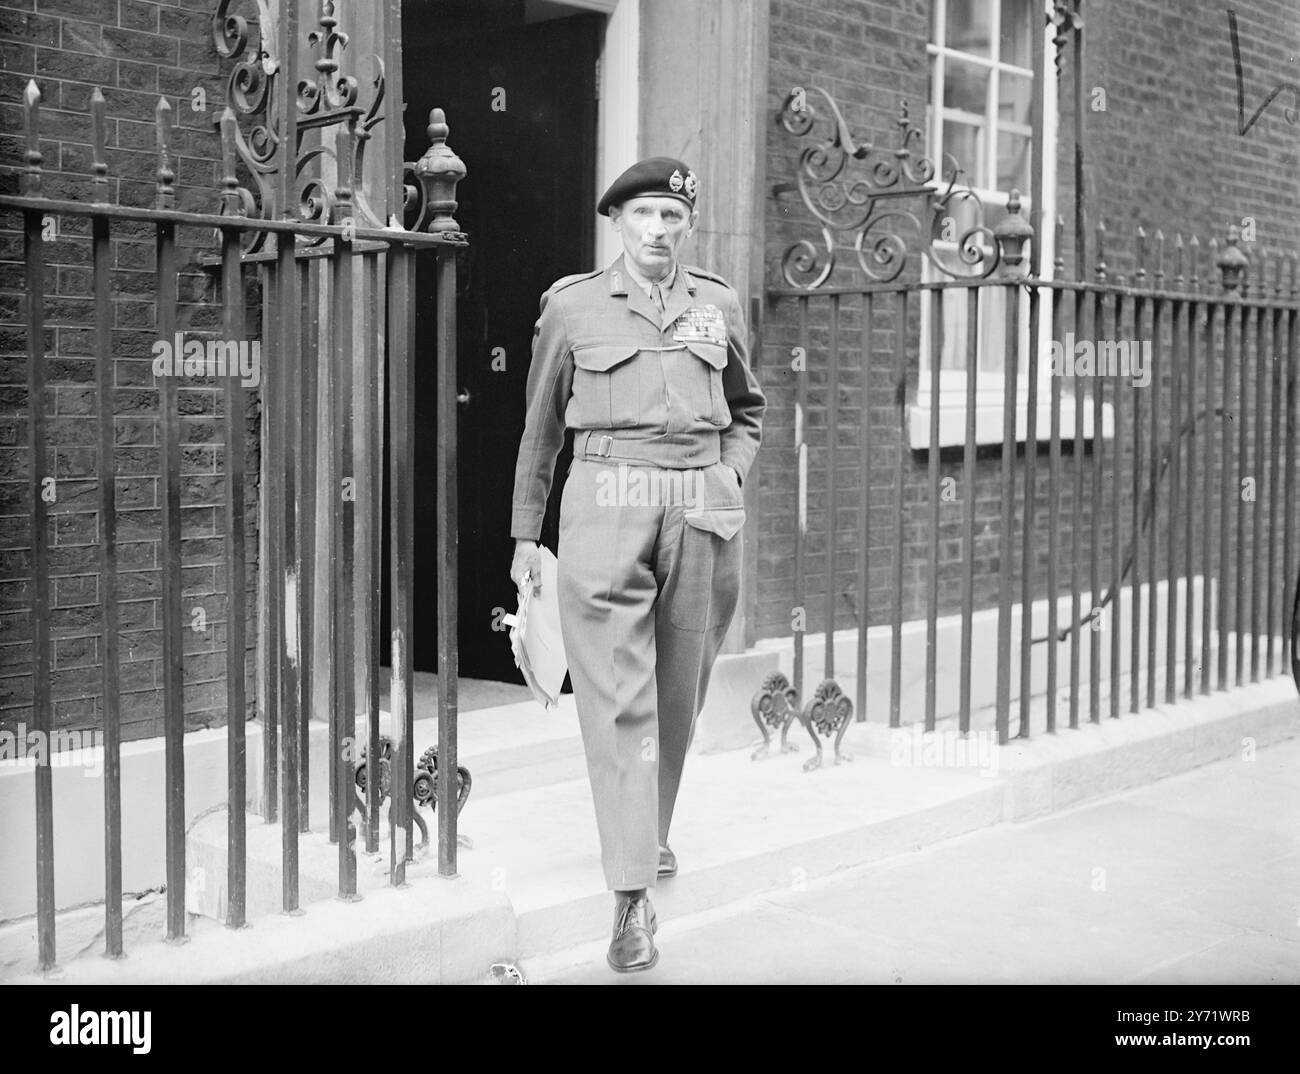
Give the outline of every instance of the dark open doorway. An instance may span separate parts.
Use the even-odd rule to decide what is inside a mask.
[[[456,216],[472,243],[459,264],[458,373],[463,402],[459,410],[459,667],[461,676],[521,683],[500,620],[501,610],[514,610],[514,590],[507,573],[514,545],[509,533],[515,459],[523,424],[526,381],[539,296],[557,277],[591,268],[594,246],[596,123],[596,65],[605,16],[577,13],[558,4],[505,0],[403,0],[403,32],[406,160],[416,159],[428,144],[426,125],[431,106],[447,112],[451,145],[468,167]],[[434,365],[433,268],[431,257],[417,266],[415,579],[413,665],[417,671],[437,671],[437,585],[443,568],[433,553],[438,517],[434,495],[436,378]],[[555,549],[558,495],[571,453],[567,445],[556,466],[556,484],[541,539]],[[390,571],[384,558],[382,661],[388,663]]]

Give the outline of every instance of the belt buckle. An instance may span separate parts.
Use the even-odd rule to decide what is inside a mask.
[[[595,455],[608,458],[612,450],[612,446],[614,441],[613,437],[607,434],[602,434],[598,439]]]

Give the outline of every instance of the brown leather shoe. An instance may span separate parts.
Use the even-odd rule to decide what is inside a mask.
[[[615,921],[612,940],[607,956],[608,963],[616,972],[631,972],[651,969],[656,964],[658,953],[653,936],[658,927],[655,912],[645,891],[635,895],[616,891]]]
[[[663,878],[675,876],[679,870],[675,853],[666,845],[659,847],[659,862],[657,872],[658,878]]]

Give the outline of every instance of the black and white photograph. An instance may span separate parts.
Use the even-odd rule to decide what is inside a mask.
[[[1300,9],[1295,0],[39,0],[0,0],[0,980],[24,1005],[32,1047],[175,1056],[191,1004],[227,1019],[339,1002],[305,986],[534,985],[859,985],[882,1023],[930,1004],[1023,1022],[1082,1056],[1280,1046],[1300,966]],[[418,994],[348,987],[349,1023],[421,1010]],[[301,1054],[343,1058],[323,1034]],[[1038,1013],[1075,1004],[1068,1026]]]

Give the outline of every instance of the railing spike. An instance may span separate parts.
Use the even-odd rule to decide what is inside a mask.
[[[1153,276],[1154,285],[1157,290],[1162,287],[1165,274],[1164,270],[1165,252],[1165,237],[1162,229],[1157,229],[1155,233],[1156,255],[1155,270]]]
[[[155,111],[159,162],[157,171],[156,200],[156,208],[169,209],[174,206],[174,189],[175,173],[171,165],[170,146],[173,117],[171,105],[165,97],[160,96]]]
[[[1058,214],[1056,218],[1054,246],[1055,252],[1053,267],[1055,279],[1063,279],[1065,272],[1065,262],[1063,252],[1065,224],[1063,215]]]
[[[1300,298],[1300,256],[1293,252],[1290,256],[1290,297],[1293,301]]]
[[[39,196],[41,186],[43,157],[39,148],[39,126],[41,93],[34,79],[30,79],[24,91],[24,110],[27,144],[25,155],[26,168],[23,187],[24,194],[31,197]]]
[[[1145,229],[1139,225],[1136,230],[1136,261],[1135,282],[1140,285],[1147,277],[1146,265],[1146,243],[1147,235]]]
[[[1266,301],[1269,296],[1268,269],[1270,264],[1266,247],[1260,246],[1258,253],[1258,263],[1257,284],[1259,297]]]
[[[1197,290],[1199,283],[1200,240],[1198,236],[1193,235],[1189,241],[1190,285],[1192,290]]]
[[[1185,257],[1186,251],[1181,232],[1178,232],[1175,239],[1175,285],[1177,290],[1183,290],[1186,284],[1185,271]]]
[[[106,158],[106,102],[101,88],[96,86],[92,93],[90,101],[92,121],[92,140],[93,158],[92,162],[94,201],[98,204],[106,203],[108,199],[108,166]]]
[[[1099,220],[1095,229],[1096,260],[1095,267],[1095,272],[1099,282],[1105,282],[1107,275],[1105,257],[1105,246],[1106,228],[1103,220]]]

